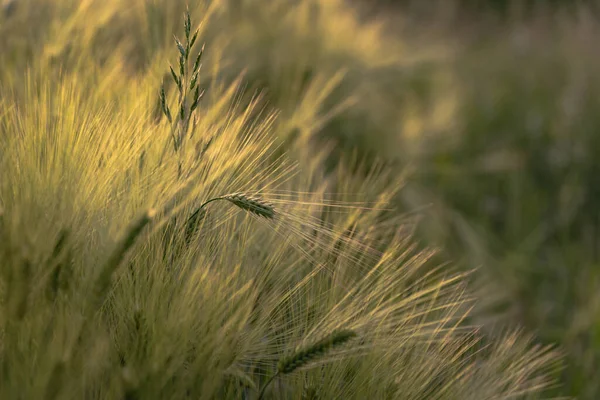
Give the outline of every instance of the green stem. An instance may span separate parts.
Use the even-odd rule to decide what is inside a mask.
[[[266,389],[279,374],[279,371],[277,371],[277,373],[272,376],[265,384],[261,390],[257,399],[258,400],[262,400],[264,395],[266,391]]]
[[[207,200],[205,203],[204,203],[195,211],[194,215],[198,213],[207,205],[212,202],[219,200],[224,200],[224,197],[218,197]]]
[[[210,203],[218,200],[222,200],[225,198],[221,197],[217,197],[208,200],[202,204],[199,208],[196,209],[188,219],[185,224],[189,224],[193,219],[197,217],[204,207]]]

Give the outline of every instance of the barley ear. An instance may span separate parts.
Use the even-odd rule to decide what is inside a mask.
[[[60,286],[60,278],[63,267],[63,263],[59,259],[62,254],[68,239],[70,231],[67,229],[63,229],[60,233],[51,255],[47,262],[47,268],[51,269],[51,273],[47,288],[48,299],[53,302],[58,293]]]
[[[260,198],[254,197],[241,193],[234,193],[210,199],[203,203],[198,209],[199,210],[203,209],[207,205],[212,202],[222,200],[226,200],[244,210],[266,218],[271,219],[275,217],[275,210],[273,206]]]
[[[61,390],[66,370],[66,363],[62,360],[57,362],[52,370],[45,392],[45,399],[50,400],[58,398]]]
[[[19,296],[16,304],[15,315],[17,321],[21,321],[25,316],[27,309],[30,289],[32,281],[32,268],[31,263],[28,259],[24,259],[21,267],[20,274],[20,280],[19,285],[20,291],[18,294]]]
[[[307,346],[298,348],[295,352],[279,361],[277,371],[281,374],[289,374],[319,358],[336,347],[342,345],[357,336],[356,332],[352,330],[340,330],[333,332],[329,335]]]
[[[234,193],[213,198],[206,201],[195,210],[187,220],[185,226],[185,240],[187,245],[192,240],[193,236],[197,233],[198,225],[205,215],[206,214],[204,208],[213,201],[225,200],[244,210],[268,219],[273,219],[276,214],[274,207],[269,203],[259,198],[250,196],[242,193]],[[209,147],[212,142],[212,137],[205,146],[204,151]]]
[[[56,242],[51,255],[48,261],[48,265],[49,265],[53,262],[61,255],[70,234],[70,230],[68,229],[62,229],[59,234],[59,236]]]
[[[112,278],[114,273],[122,263],[128,251],[133,245],[148,223],[151,221],[155,214],[155,210],[151,209],[147,211],[134,222],[129,229],[126,234],[117,245],[115,249],[101,270],[95,286],[95,306],[101,304],[112,282]]]
[[[223,200],[224,199],[230,202],[240,208],[244,210],[269,219],[273,219],[275,215],[275,210],[273,206],[265,201],[257,197],[253,197],[242,193],[234,193],[223,196]]]
[[[280,360],[278,364],[276,373],[266,382],[258,396],[259,400],[263,398],[267,388],[275,378],[281,375],[289,374],[307,365],[316,360],[335,348],[341,346],[357,336],[355,331],[347,329],[334,331],[325,337],[306,346],[297,348],[292,354]]]

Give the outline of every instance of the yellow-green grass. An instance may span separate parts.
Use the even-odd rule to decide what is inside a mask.
[[[474,300],[466,286],[468,275],[431,261],[435,251],[416,244],[413,220],[392,203],[405,181],[404,168],[372,164],[371,154],[390,141],[404,143],[407,137],[390,134],[405,124],[397,110],[409,110],[427,91],[414,79],[436,48],[408,54],[400,40],[386,38],[376,25],[364,25],[341,1],[301,2],[215,1],[190,5],[191,19],[206,49],[200,84],[207,91],[197,110],[197,120],[182,147],[171,149],[171,127],[161,115],[160,84],[171,79],[167,65],[178,57],[171,35],[181,33],[185,3],[176,1],[20,1],[14,11],[0,18],[0,206],[1,314],[0,398],[256,398],[291,349],[301,348],[334,331],[349,330],[357,336],[343,348],[310,361],[311,368],[277,377],[264,393],[275,398],[398,398],[421,399],[541,398],[556,376],[558,355],[531,344],[527,334],[487,334],[472,323]],[[327,147],[322,139],[382,134],[374,148],[347,155],[339,142]],[[176,102],[175,86],[165,86],[165,101]],[[451,83],[447,74],[433,71],[434,82]]]

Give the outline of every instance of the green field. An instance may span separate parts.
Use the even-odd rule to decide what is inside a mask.
[[[480,7],[444,1],[428,8],[382,1],[375,7],[346,0],[16,0],[3,2],[0,14],[0,399],[423,399],[456,400],[571,398],[600,399],[600,196],[600,25],[591,5],[564,7]]]

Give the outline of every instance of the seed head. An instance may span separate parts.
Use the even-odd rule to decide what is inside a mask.
[[[324,338],[304,347],[299,348],[291,355],[280,360],[278,364],[278,374],[289,374],[315,360],[334,348],[339,346],[347,342],[351,339],[357,336],[356,332],[349,330],[339,330],[333,332]]]
[[[270,204],[259,198],[246,195],[242,193],[234,193],[223,196],[222,198],[230,202],[240,208],[255,214],[269,219],[273,219],[275,215],[274,207]]]

